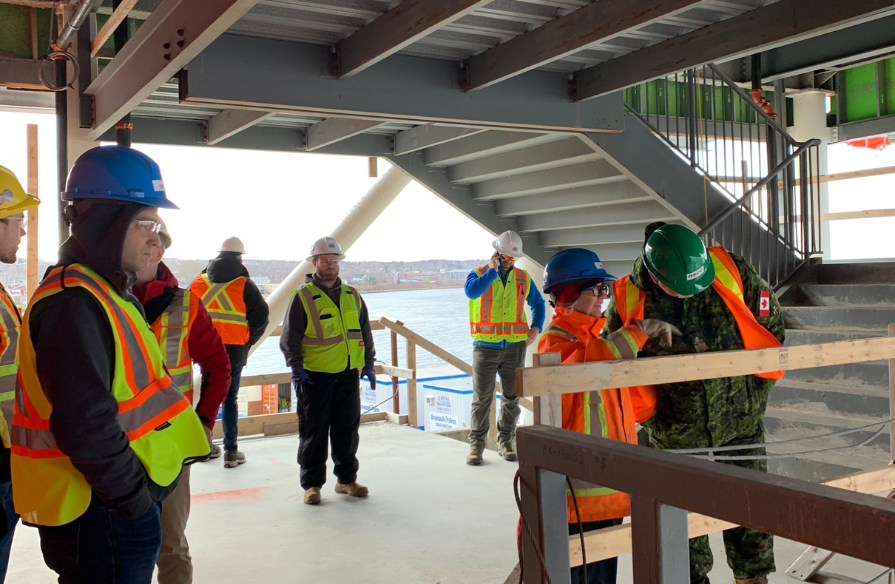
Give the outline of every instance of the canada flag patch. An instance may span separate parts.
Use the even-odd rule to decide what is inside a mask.
[[[759,316],[765,317],[770,315],[770,293],[767,291],[761,291],[760,295]]]

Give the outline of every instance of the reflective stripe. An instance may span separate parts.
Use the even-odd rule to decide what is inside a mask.
[[[12,401],[15,397],[15,391],[14,389],[11,391],[6,391],[2,393],[0,393],[0,402],[8,401]]]
[[[183,372],[177,373],[170,371],[168,371],[175,385],[184,393],[184,388],[188,390],[191,383],[192,373],[191,368]]]
[[[14,425],[11,430],[13,444],[19,446],[26,448],[32,451],[47,450],[57,450],[59,457],[64,455],[58,450],[58,446],[51,431],[47,430],[34,429],[30,429],[20,425]]]
[[[616,490],[607,487],[587,486],[591,484],[576,479],[572,479],[572,483],[576,497],[602,496],[618,493],[620,492]],[[568,495],[572,492],[567,488],[566,491]]]
[[[606,339],[605,345],[608,350],[613,354],[614,359],[623,359],[622,355],[615,343],[613,343],[610,339]]]
[[[599,390],[583,393],[584,403],[584,433],[593,436],[608,437],[608,428],[601,394]],[[601,487],[588,482],[572,478],[571,483],[576,496],[594,496],[611,494],[618,491],[605,487]]]
[[[473,324],[471,327],[474,333],[476,332],[487,333],[493,333],[497,331],[497,327],[493,325],[485,325]]]
[[[189,296],[184,289],[178,289],[175,293],[174,298],[165,311],[161,316],[162,335],[165,352],[165,362],[170,368],[176,366],[181,360],[181,349],[188,335],[189,313]],[[173,334],[174,328],[179,334]]]
[[[720,281],[723,286],[732,292],[738,297],[740,301],[744,301],[743,291],[740,282],[738,272],[736,276],[731,272],[720,257],[714,253],[709,253],[715,269],[715,276]]]
[[[355,340],[363,340],[363,336],[361,331],[347,331],[347,338],[350,340],[354,339]]]
[[[625,317],[622,319],[625,320],[624,324],[627,325],[632,317],[641,301],[641,291],[632,281],[630,277],[627,277],[626,282],[625,298],[626,310]]]
[[[219,312],[215,312],[207,309],[207,311],[211,317],[212,321],[225,322],[231,322],[241,324],[247,324],[247,319],[246,315],[238,314],[228,314]]]
[[[609,335],[607,339],[607,345],[610,350],[617,359],[632,359],[636,357],[637,353],[637,345],[633,338],[625,331],[621,330]]]
[[[318,310],[313,309],[316,305],[313,298],[313,295],[307,287],[302,287],[300,291],[307,305],[309,316],[315,331],[316,340],[324,341],[324,333]],[[331,343],[306,343],[303,339],[303,344],[333,344]],[[342,342],[340,338],[338,342]]]
[[[233,307],[227,295],[223,292],[231,282],[219,283],[212,283],[206,274],[204,278],[207,282],[209,286],[208,290],[201,296],[201,301],[207,306],[216,300],[220,306],[220,309],[211,309],[214,310],[221,310],[229,312],[233,312]]]
[[[550,324],[545,330],[543,334],[552,334],[563,337],[572,342],[578,342],[577,336],[570,332],[562,328],[555,324]]]
[[[325,346],[336,345],[344,341],[343,335],[338,335],[337,337],[325,338],[322,339],[309,337],[307,336],[303,337],[302,342],[303,345],[318,346]]]

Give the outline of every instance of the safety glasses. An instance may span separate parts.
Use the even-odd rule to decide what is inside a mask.
[[[149,236],[154,233],[158,233],[162,224],[158,221],[152,220],[134,220],[133,225],[140,234],[144,236]]]
[[[500,259],[504,261],[513,262],[517,259],[516,257],[504,255],[505,254],[500,254]]]
[[[337,259],[318,259],[317,262],[319,264],[330,266],[338,265],[341,261]]]
[[[582,295],[585,292],[590,291],[593,295],[598,296],[603,295],[609,298],[611,290],[609,285],[605,283],[600,283],[593,286],[581,290]]]
[[[19,222],[19,227],[24,230],[27,226],[27,219],[24,217],[8,217],[0,219],[3,222],[8,224],[10,221]]]

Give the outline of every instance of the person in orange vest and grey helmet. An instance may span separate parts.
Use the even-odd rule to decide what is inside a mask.
[[[495,394],[495,376],[499,374],[501,381],[501,406],[497,422],[499,455],[507,461],[516,461],[515,436],[520,409],[515,389],[515,369],[524,365],[527,347],[536,341],[545,320],[545,307],[543,298],[527,272],[515,266],[516,259],[523,254],[523,240],[515,231],[506,231],[491,243],[494,251],[487,265],[472,270],[466,279],[465,292],[468,299],[470,330],[473,341],[473,385],[474,395],[471,408],[469,442],[471,447],[465,463],[475,466],[482,464],[486,441],[490,426],[490,410]],[[524,309],[527,302],[532,312],[532,322],[530,327]]]
[[[241,261],[246,249],[241,240],[231,236],[224,241],[216,258],[209,261],[207,267],[191,284],[191,291],[200,298],[223,342],[231,362],[231,378],[229,390],[223,405],[222,422],[224,437],[224,468],[232,468],[245,463],[245,455],[238,450],[237,440],[238,430],[238,396],[242,371],[246,364],[250,347],[261,339],[268,324],[269,308],[256,284],[251,279],[249,273]]]
[[[780,306],[775,295],[749,262],[719,246],[706,248],[698,236],[688,228],[659,222],[648,225],[642,255],[635,262],[631,274],[615,282],[604,333],[615,331],[637,319],[650,318],[659,319],[675,325],[682,333],[670,347],[649,341],[640,351],[640,356],[658,356],[779,347],[784,339],[784,324]],[[778,371],[752,375],[656,385],[656,414],[644,423],[652,443],[659,449],[683,449],[760,444],[764,442],[763,420],[770,390],[783,373]],[[750,529],[739,527],[724,531],[726,555],[737,584],[766,584],[768,574],[775,570],[772,536]],[[692,584],[707,584],[713,561],[708,536],[690,540],[690,570]],[[761,471],[767,471],[767,460],[730,461],[734,465]],[[764,447],[736,451],[739,456],[764,455]]]
[[[44,560],[59,576],[59,582],[102,584],[119,582],[150,583],[161,543],[161,502],[175,489],[185,465],[208,456],[210,449],[201,421],[165,368],[164,356],[138,302],[130,292],[138,272],[146,268],[160,243],[158,207],[177,209],[167,197],[158,165],[148,156],[130,148],[103,145],[85,152],[72,167],[62,199],[73,203],[64,210],[71,224],[71,236],[61,245],[57,263],[49,269],[33,295],[24,316],[19,341],[19,370],[12,420],[12,475],[15,506],[24,523],[38,527]]]
[[[325,482],[328,443],[332,445],[333,472],[337,478],[335,492],[355,497],[366,497],[370,490],[357,482],[360,411],[359,379],[366,376],[372,389],[376,388],[376,376],[374,368],[375,350],[367,307],[359,291],[340,280],[340,262],[344,257],[341,247],[334,238],[327,236],[319,239],[313,244],[308,260],[312,262],[316,273],[307,275],[305,283],[294,292],[284,319],[280,347],[292,372],[292,385],[296,394],[299,425],[299,445],[297,460],[300,467],[300,483],[305,492],[303,498],[305,504],[316,505],[321,502],[320,490]]]
[[[597,254],[587,249],[571,248],[559,252],[549,260],[544,273],[544,293],[549,295],[554,311],[554,317],[539,339],[538,353],[560,353],[563,364],[622,359],[632,359],[649,338],[654,338],[661,344],[671,346],[673,336],[681,333],[673,326],[658,320],[636,320],[605,338],[599,336],[606,320],[603,316],[603,305],[610,295],[610,284],[617,279],[606,271]],[[652,388],[621,388],[562,395],[562,428],[637,445],[636,424],[649,419],[655,411],[655,394]],[[621,524],[624,517],[630,515],[630,500],[628,494],[571,479],[579,510],[577,514],[572,495],[566,497],[570,535],[578,533],[580,519],[584,531],[591,531]],[[586,583],[591,584],[615,584],[617,573],[617,557],[587,564]],[[585,582],[582,566],[571,570],[571,584]]]
[[[5,581],[13,537],[18,518],[14,508],[10,467],[12,418],[16,379],[18,369],[16,352],[21,322],[21,315],[18,307],[5,287],[0,283],[0,370],[0,438],[2,442],[0,449],[0,584]],[[24,211],[37,206],[40,202],[36,197],[25,192],[15,175],[7,168],[0,166],[0,263],[16,264],[18,247],[25,232],[26,223]]]
[[[193,404],[193,361],[200,366],[201,376],[198,402],[195,407],[210,443],[214,421],[230,385],[230,360],[218,333],[212,324],[211,319],[198,297],[190,291],[179,287],[178,280],[161,259],[173,242],[163,219],[158,233],[161,244],[153,249],[153,256],[148,266],[137,273],[133,292],[141,304],[162,351],[169,374],[188,400]],[[185,530],[190,510],[190,472],[188,466],[183,473],[177,487],[162,504],[162,544],[157,563],[159,584],[189,584],[192,580],[193,570]],[[221,456],[221,448],[212,444],[210,459]]]

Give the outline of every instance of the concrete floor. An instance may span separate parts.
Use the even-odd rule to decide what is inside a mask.
[[[518,516],[512,494],[512,478],[516,467],[488,451],[481,467],[468,467],[463,463],[468,448],[461,442],[403,427],[381,423],[362,426],[359,458],[361,465],[359,480],[371,488],[370,498],[361,500],[334,494],[332,480],[323,488],[324,502],[318,508],[302,505],[296,460],[297,436],[248,439],[240,442],[249,462],[236,469],[223,469],[220,460],[195,466],[192,474],[193,506],[188,530],[197,584],[260,583],[502,584],[516,562],[515,527]],[[12,584],[50,584],[56,576],[42,562],[36,529],[18,526],[7,581]],[[781,572],[806,548],[801,544],[777,540],[778,572],[770,581],[775,584],[795,583]],[[720,534],[713,537],[717,565],[711,575],[714,584],[731,582],[732,578],[723,556]],[[829,565],[841,573],[858,578],[874,576],[874,567],[846,559]],[[620,558],[619,584],[631,583],[631,556]]]

